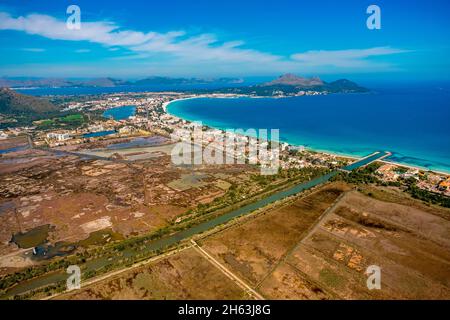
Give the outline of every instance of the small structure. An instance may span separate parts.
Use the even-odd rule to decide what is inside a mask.
[[[376,173],[380,175],[382,178],[382,180],[387,181],[393,182],[397,181],[397,180],[399,176],[394,170],[396,167],[395,165],[391,164],[385,164],[378,168],[376,172]]]
[[[305,147],[301,145],[300,146],[290,145],[289,147],[289,151],[303,152],[305,149]]]
[[[450,190],[450,177],[444,180],[439,183],[439,190],[443,191]]]
[[[47,133],[47,138],[50,139],[60,141],[64,141],[70,139],[70,135],[67,133],[56,133],[50,132],[52,133]]]

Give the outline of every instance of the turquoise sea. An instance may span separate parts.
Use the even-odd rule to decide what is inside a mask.
[[[280,140],[312,149],[353,156],[363,156],[378,150],[387,150],[394,154],[386,160],[450,173],[450,87],[433,86],[429,88],[418,87],[410,88],[398,88],[379,90],[366,94],[338,94],[319,96],[309,96],[284,98],[202,98],[174,101],[168,107],[168,112],[176,116],[192,121],[201,121],[206,125],[221,129],[253,128],[280,129]]]

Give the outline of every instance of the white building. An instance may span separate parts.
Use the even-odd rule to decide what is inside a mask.
[[[131,126],[125,126],[120,128],[119,129],[119,133],[122,134],[126,134],[133,133],[135,130],[135,128]]]
[[[292,146],[292,144],[289,148],[290,152],[291,151],[303,152],[305,149],[305,147],[303,146]]]
[[[96,132],[103,131],[105,130],[103,126],[100,124],[93,124],[95,125],[90,125],[88,128],[89,131],[92,132]]]
[[[64,141],[70,139],[70,135],[67,133],[47,133],[47,138],[59,141]]]

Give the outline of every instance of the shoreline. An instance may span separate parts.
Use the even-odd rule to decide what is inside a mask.
[[[254,98],[262,98],[258,97],[244,95],[240,95],[226,96],[227,95],[217,96],[218,95],[213,96],[206,94],[196,96],[181,98],[168,101],[163,103],[162,107],[165,113],[177,119],[189,122],[189,123],[193,122],[191,120],[185,119],[173,114],[168,111],[168,107],[171,103],[179,101],[201,98]],[[380,162],[387,164],[392,164],[397,166],[404,167],[420,171],[431,172],[449,177],[450,176],[450,172],[436,170],[411,164],[399,163],[400,162],[391,161],[387,158],[383,158]],[[350,159],[355,161],[363,159],[367,156],[358,156],[346,154],[341,154],[333,151],[316,149],[308,147],[305,147],[305,150],[316,152],[332,156]],[[290,146],[298,147],[303,146],[293,144],[287,141],[280,140],[279,143],[286,143]],[[218,130],[222,130],[224,129],[208,125],[207,126]]]
[[[187,100],[203,98],[215,98],[222,99],[243,98],[262,98],[260,97],[253,96],[238,94],[200,94],[202,95],[183,97],[185,98],[177,98],[163,103],[162,106],[164,112],[176,118],[187,121],[191,122],[193,122],[179,117],[168,112],[167,107],[172,103],[180,101]]]

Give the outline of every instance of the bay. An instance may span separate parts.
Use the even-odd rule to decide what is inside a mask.
[[[364,156],[376,150],[386,150],[393,153],[388,160],[432,170],[450,172],[450,90],[441,87],[421,88],[413,88],[379,90],[366,94],[337,94],[283,98],[200,98],[174,101],[168,105],[168,112],[181,118],[192,121],[200,121],[206,125],[221,129],[280,129],[280,140],[296,145],[302,145],[311,149],[353,156]]]

